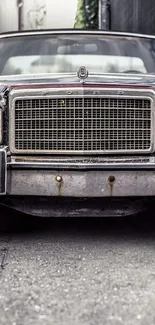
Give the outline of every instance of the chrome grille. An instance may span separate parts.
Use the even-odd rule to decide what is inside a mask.
[[[122,98],[90,98],[68,98],[16,99],[15,104],[15,142],[14,147],[17,152],[21,152],[50,153],[81,153],[79,152],[92,153],[121,152],[150,151],[151,145],[151,100],[147,99],[130,98],[126,99]]]

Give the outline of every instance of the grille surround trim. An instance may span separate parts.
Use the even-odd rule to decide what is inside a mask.
[[[117,95],[120,93],[120,89],[101,89],[94,88],[83,89],[82,87],[77,89],[73,88],[67,89],[62,88],[54,89],[25,89],[12,90],[10,96],[10,102],[9,113],[10,117],[9,122],[9,141],[10,149],[11,153],[18,154],[45,154],[60,155],[89,155],[122,154],[141,154],[150,153],[154,151],[154,135],[153,131],[154,121],[154,91],[150,90],[141,90],[121,89],[121,95]],[[137,149],[111,150],[74,150],[34,150],[16,149],[15,142],[15,104],[17,100],[22,100],[45,99],[55,99],[53,98],[61,99],[63,95],[63,99],[79,98],[83,99],[89,97],[99,99],[121,99],[131,99],[150,100],[151,126],[150,130],[151,134],[150,145],[149,149],[145,149],[141,150]],[[70,93],[70,95],[67,94]]]

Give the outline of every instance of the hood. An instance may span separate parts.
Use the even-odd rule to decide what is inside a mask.
[[[90,74],[84,83],[80,81],[76,74],[66,74],[49,74],[33,75],[1,76],[0,79],[0,92],[6,84],[9,88],[9,86],[22,86],[41,85],[51,85],[49,86],[55,85],[62,86],[69,85],[84,86],[82,85],[88,86],[93,84],[98,85],[102,85],[108,84],[106,85],[121,86],[143,86],[148,87],[155,86],[155,75],[141,74],[137,75],[137,74],[96,74]]]

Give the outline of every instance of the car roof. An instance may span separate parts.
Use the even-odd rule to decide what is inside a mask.
[[[132,32],[112,31],[98,30],[78,29],[46,29],[42,30],[31,30],[15,31],[0,33],[0,39],[4,38],[8,38],[22,36],[28,36],[47,35],[68,34],[72,35],[76,35],[80,34],[85,35],[107,35],[120,36],[133,37],[146,38],[150,38],[155,39],[155,35],[141,34],[136,33]]]

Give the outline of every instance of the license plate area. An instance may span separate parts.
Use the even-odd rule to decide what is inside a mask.
[[[0,195],[5,195],[6,193],[7,176],[7,154],[5,149],[3,148],[1,149],[0,150]]]

